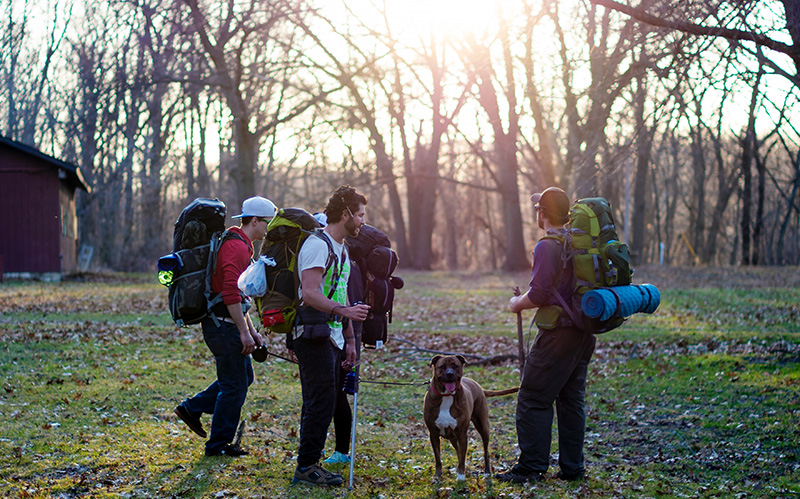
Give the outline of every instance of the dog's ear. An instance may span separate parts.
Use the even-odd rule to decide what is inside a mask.
[[[466,365],[467,362],[464,356],[460,355],[456,355],[456,358],[460,361],[462,366]]]
[[[430,366],[435,366],[438,361],[442,356],[440,355],[436,355],[431,359]]]

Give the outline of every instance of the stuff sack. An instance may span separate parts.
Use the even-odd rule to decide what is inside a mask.
[[[619,240],[612,214],[610,203],[605,198],[585,198],[577,201],[571,208],[568,232],[578,288],[581,294],[589,290],[601,287],[623,286],[631,284],[632,271],[630,263],[630,254],[627,246]]]
[[[375,348],[385,343],[388,338],[388,324],[391,323],[393,303],[395,289],[400,289],[403,285],[402,279],[392,275],[399,262],[398,255],[391,249],[389,237],[377,228],[364,224],[355,238],[349,236],[346,241],[353,264],[351,268],[351,282],[347,287],[363,290],[363,294],[358,297],[351,295],[351,302],[362,301],[371,307],[368,317],[362,324],[362,344],[367,348]]]
[[[571,206],[566,238],[554,235],[545,236],[545,238],[557,239],[563,243],[566,258],[572,260],[574,275],[574,287],[570,303],[564,302],[560,295],[555,293],[563,308],[574,324],[583,330],[597,334],[610,331],[618,327],[624,322],[625,318],[616,316],[605,319],[590,317],[583,312],[581,303],[584,295],[590,290],[630,285],[633,272],[630,263],[630,255],[628,247],[619,240],[610,203],[602,197],[580,199]]]
[[[266,293],[255,300],[264,326],[274,333],[287,333],[292,330],[297,320],[298,292],[300,277],[297,273],[297,257],[304,242],[310,236],[320,237],[326,242],[329,252],[325,273],[337,260],[328,239],[320,233],[321,226],[311,214],[300,208],[286,208],[279,210],[268,226],[268,230],[260,254],[274,261],[274,265],[265,266],[266,274]],[[338,264],[335,271],[339,272]]]
[[[216,256],[223,242],[232,237],[242,239],[236,234],[225,231],[225,204],[217,199],[198,198],[185,207],[175,223],[173,238],[173,252],[160,258],[158,262],[158,278],[160,283],[168,287],[168,304],[171,316],[176,324],[181,327],[200,323],[206,317],[213,316],[211,309],[220,301],[218,296],[212,296],[211,287],[211,278],[216,266]]]

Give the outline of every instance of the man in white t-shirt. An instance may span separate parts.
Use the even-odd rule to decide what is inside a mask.
[[[326,470],[319,465],[327,434],[335,410],[337,381],[342,365],[347,369],[356,362],[356,348],[351,321],[365,321],[370,307],[363,304],[349,306],[347,299],[347,286],[350,269],[350,263],[344,243],[345,236],[355,237],[364,223],[367,198],[348,186],[342,186],[333,193],[325,209],[328,223],[320,236],[310,235],[303,244],[298,257],[301,305],[298,311],[300,322],[293,332],[292,348],[298,361],[303,400],[297,465],[292,482],[316,485],[341,485],[344,477]]]

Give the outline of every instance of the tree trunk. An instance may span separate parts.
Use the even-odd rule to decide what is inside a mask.
[[[759,147],[757,139],[754,136],[753,152],[757,175],[757,181],[756,190],[757,194],[756,203],[756,214],[754,222],[752,249],[752,265],[766,264],[770,261],[764,259],[761,254],[761,249],[765,247],[763,242],[764,222],[765,189],[766,179],[766,166],[759,154]]]
[[[786,202],[785,214],[780,227],[776,252],[776,264],[783,265],[789,263],[784,255],[784,248],[787,229],[793,213],[800,213],[795,206],[796,199],[800,190],[800,152],[791,160],[794,168],[794,176],[791,191]]]
[[[530,269],[530,264],[525,247],[522,229],[522,218],[517,173],[519,169],[517,158],[516,141],[507,135],[496,139],[498,162],[498,175],[501,184],[499,187],[501,196],[503,219],[505,234],[505,253],[502,269],[507,272]]]
[[[471,60],[472,68],[477,80],[480,104],[486,113],[491,124],[494,134],[494,161],[496,168],[492,176],[500,193],[505,237],[505,249],[502,267],[504,271],[524,270],[530,267],[523,238],[518,180],[519,166],[517,156],[517,141],[519,133],[519,117],[517,113],[512,74],[510,66],[511,62],[506,39],[504,39],[504,53],[507,82],[507,88],[504,93],[508,100],[508,131],[504,131],[497,97],[499,93],[494,90],[491,67],[486,64],[490,59],[487,47],[472,46]]]
[[[723,216],[728,207],[731,197],[735,190],[737,178],[735,168],[732,172],[725,169],[725,162],[722,152],[721,137],[717,136],[714,140],[714,147],[715,159],[717,167],[717,194],[716,201],[712,216],[710,218],[711,222],[706,239],[706,244],[703,253],[703,262],[711,262],[716,254],[717,242],[724,218]]]
[[[414,173],[412,177],[407,178],[409,198],[409,238],[411,259],[410,266],[415,269],[430,270],[433,263],[432,240],[436,217],[436,207],[438,180],[438,144],[426,147],[418,142],[416,148],[416,155],[413,162]]]
[[[753,132],[747,129],[741,142],[742,146],[741,159],[742,188],[740,193],[741,211],[740,228],[741,226],[741,264],[748,265],[752,264],[751,257],[751,214],[752,200],[751,193],[752,175],[751,171]]]
[[[643,263],[646,236],[645,231],[645,219],[647,215],[647,191],[646,187],[650,161],[652,142],[652,133],[648,130],[644,117],[645,95],[645,79],[640,77],[636,94],[636,128],[639,132],[636,139],[636,169],[634,177],[634,202],[632,220],[632,234],[627,236],[631,239],[631,250],[632,262],[636,265]]]
[[[698,250],[704,246],[705,227],[706,217],[706,195],[705,191],[706,185],[707,169],[705,157],[705,146],[702,126],[694,126],[691,132],[692,142],[691,146],[692,170],[693,175],[692,180],[692,199],[694,208],[691,214],[691,220],[693,228],[692,239],[692,245]],[[696,105],[700,106],[699,101]]]

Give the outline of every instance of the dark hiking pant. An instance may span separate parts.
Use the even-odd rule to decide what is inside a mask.
[[[345,382],[345,377],[348,373],[345,369],[340,369],[336,392],[337,396],[336,406],[333,418],[335,437],[335,450],[343,454],[349,454],[349,450],[351,441],[352,421],[353,417],[347,394],[343,390]],[[361,328],[362,323],[354,321],[353,325],[357,355],[357,360],[360,359]],[[339,363],[346,361],[346,353],[342,350],[339,355]]]
[[[584,401],[588,365],[594,351],[596,340],[594,335],[572,328],[562,328],[546,331],[540,330],[527,356],[517,402],[516,421],[519,448],[521,453],[514,470],[520,474],[545,473],[549,465],[554,402],[557,409],[559,464],[562,474],[575,475],[584,473],[584,461],[583,448],[585,428],[585,410]]]
[[[338,376],[341,369],[339,358],[339,350],[329,338],[321,339],[308,339],[301,337],[294,340],[293,346],[299,365],[299,370],[302,393],[302,404],[300,434],[300,442],[297,460],[298,467],[307,467],[319,462],[326,439],[329,426],[332,420],[337,399]]]
[[[212,319],[205,319],[202,323],[204,340],[215,359],[217,379],[205,390],[181,403],[191,414],[198,415],[202,413],[213,414],[211,424],[209,438],[205,446],[206,453],[215,453],[233,441],[240,420],[241,410],[247,396],[248,388],[254,381],[254,375],[249,355],[242,355],[241,351],[243,347],[238,329],[235,324],[223,321],[218,326],[214,324]]]

